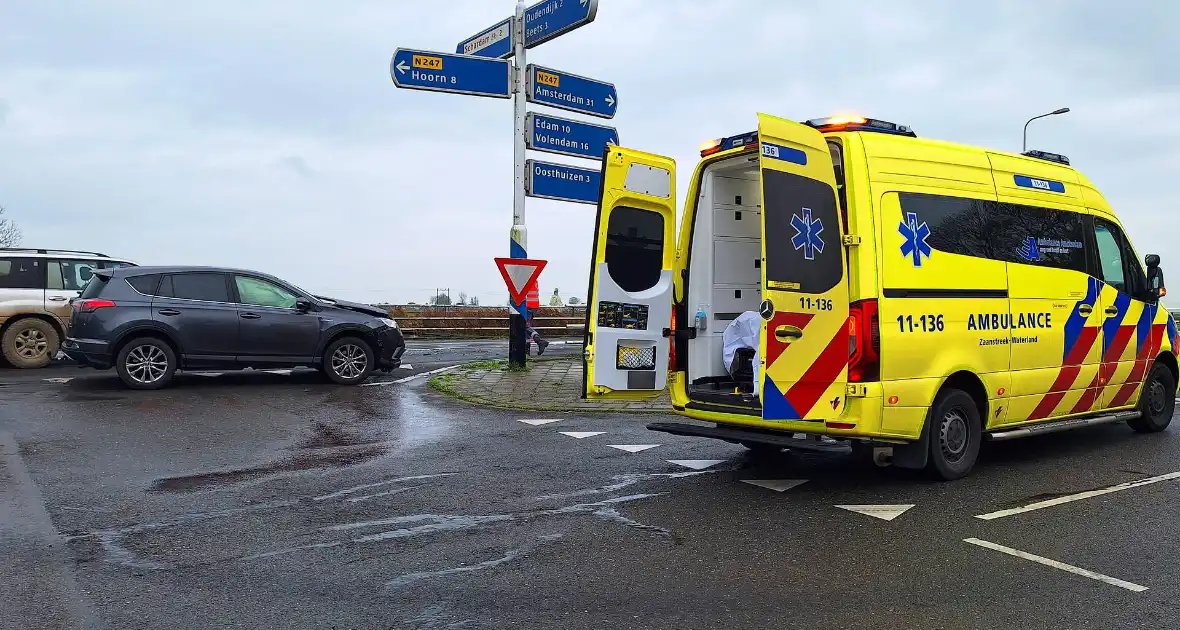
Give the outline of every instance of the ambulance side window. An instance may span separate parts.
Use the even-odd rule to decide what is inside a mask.
[[[1122,292],[1140,300],[1146,288],[1146,278],[1122,232],[1117,226],[1101,220],[1095,220],[1094,228],[1100,275],[1100,279]]]
[[[653,288],[659,281],[663,265],[664,231],[664,219],[659,213],[623,206],[612,209],[608,222],[605,246],[605,260],[609,276],[622,290],[633,293]]]

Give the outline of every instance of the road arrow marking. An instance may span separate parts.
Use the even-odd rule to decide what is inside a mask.
[[[899,504],[895,505],[837,505],[834,507],[870,516],[887,521],[891,521],[915,506],[917,504]]]
[[[606,432],[559,432],[560,434],[575,438],[576,439],[582,439],[595,436],[604,434]]]
[[[404,74],[409,68],[409,66],[406,66],[404,61],[400,61],[395,67],[400,73]]]
[[[724,462],[726,460],[665,460],[670,463],[679,465],[694,470],[703,470],[713,466]]]
[[[643,445],[608,445],[609,447],[624,451],[632,454],[660,446],[657,444],[645,444]]]
[[[791,479],[765,480],[749,479],[739,481],[748,484],[772,490],[780,493],[798,486],[809,480]]]
[[[539,426],[552,423],[559,422],[561,419],[521,419],[517,421],[519,422],[534,426]]]
[[[54,378],[47,378],[43,379],[44,381],[57,384],[64,384],[69,382],[74,379],[71,377],[56,377]]]

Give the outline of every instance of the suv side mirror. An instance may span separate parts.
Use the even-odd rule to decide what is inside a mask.
[[[312,306],[311,302],[305,299],[300,298],[296,300],[295,307],[297,311],[301,313],[305,313],[311,310]]]

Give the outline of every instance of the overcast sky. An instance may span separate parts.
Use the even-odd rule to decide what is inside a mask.
[[[399,46],[452,52],[458,41],[512,13],[512,0],[207,0],[200,2],[45,0],[0,0],[0,203],[25,232],[25,245],[96,250],[150,264],[204,264],[248,267],[276,274],[315,292],[367,301],[422,302],[439,286],[478,295],[484,303],[504,303],[505,290],[491,259],[507,254],[512,198],[511,101],[397,90],[388,76],[389,56]],[[700,141],[754,129],[758,110],[797,120],[851,111],[913,126],[920,136],[1019,151],[1024,120],[1066,105],[1073,113],[1032,123],[1029,146],[1066,154],[1101,189],[1127,226],[1140,253],[1160,252],[1166,268],[1180,265],[1176,229],[1180,197],[1169,185],[1180,179],[1180,2],[1031,2],[703,0],[601,0],[596,22],[531,50],[528,61],[616,83],[620,98],[615,120],[622,144],[677,158],[681,206]],[[565,297],[585,294],[594,208],[590,206],[529,199],[527,208],[530,256],[550,260],[540,288],[545,296],[558,286]]]

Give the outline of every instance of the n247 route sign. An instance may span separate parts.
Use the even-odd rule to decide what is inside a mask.
[[[612,84],[560,71],[529,64],[526,69],[527,81],[527,100],[530,102],[604,118],[613,118],[617,109],[618,98],[615,86]]]
[[[399,88],[452,93],[499,98],[509,98],[511,94],[511,62],[502,60],[400,48],[392,56],[390,70],[394,85]]]

